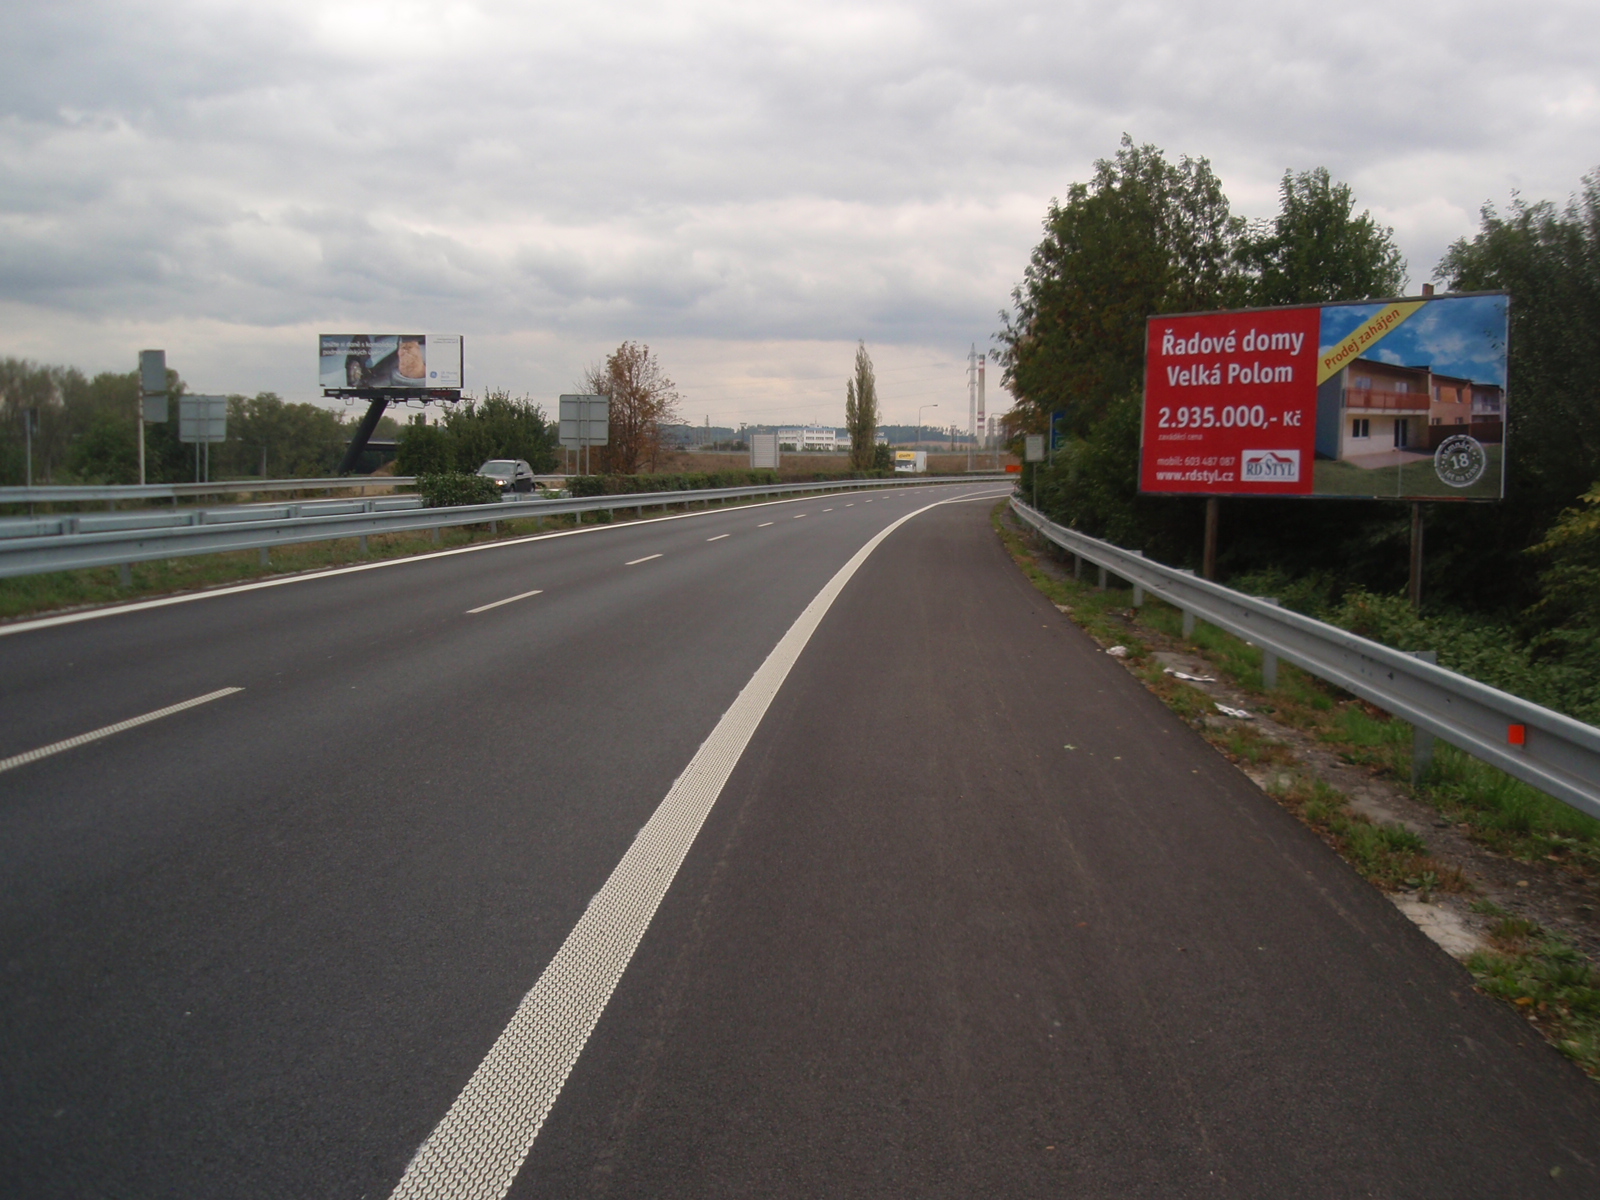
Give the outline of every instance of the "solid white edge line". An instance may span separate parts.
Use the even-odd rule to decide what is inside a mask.
[[[241,691],[240,687],[226,687],[186,701],[138,716],[83,734],[0,760],[0,773],[47,757],[177,713]]]
[[[467,615],[472,615],[484,612],[497,607],[523,599],[542,594],[542,589],[537,589],[512,596],[471,609],[466,610]]]
[[[803,502],[815,496],[808,495],[759,502],[728,508],[704,509],[640,519],[618,524],[584,526],[572,529],[558,530],[362,564],[312,571],[205,590],[0,624],[0,637],[108,617],[356,573],[430,561],[465,554],[517,546],[537,541],[588,534],[625,531],[660,522],[714,516],[752,508]],[[524,516],[507,516],[504,520],[532,520],[538,513]]]
[[[838,570],[792,624],[706,738],[588,906],[438,1125],[420,1146],[391,1195],[391,1200],[501,1200],[509,1191],[545,1121],[699,831],[783,682],[836,598],[871,553],[896,529],[921,513],[951,501],[938,501],[901,516],[872,537]]]
[[[639,564],[663,557],[662,553],[656,553],[626,562],[624,565],[630,566]]]

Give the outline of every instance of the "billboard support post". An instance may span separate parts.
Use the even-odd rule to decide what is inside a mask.
[[[1217,547],[1220,503],[1217,496],[1208,496],[1206,502],[1204,532],[1202,572],[1203,578],[1209,581],[1215,581],[1216,553]]]
[[[1424,545],[1424,520],[1421,502],[1412,502],[1411,509],[1410,556],[1409,565],[1409,586],[1408,593],[1411,605],[1414,610],[1420,610],[1422,594],[1423,549]]]
[[[359,460],[389,401],[388,396],[380,396],[372,399],[367,413],[358,427],[336,473],[341,476],[351,473]]]

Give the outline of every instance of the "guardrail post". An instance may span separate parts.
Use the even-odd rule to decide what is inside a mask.
[[[368,538],[365,534],[359,536],[359,552],[362,557],[368,555]]]
[[[441,535],[439,526],[434,526],[431,530],[431,540],[434,545],[439,545],[441,542]]]
[[[1270,650],[1263,649],[1262,672],[1264,690],[1270,691],[1275,690],[1277,685],[1278,656]],[[1261,602],[1276,606],[1280,604],[1276,598],[1261,597]]]
[[[1073,561],[1073,577],[1075,581],[1081,581],[1083,561],[1082,557],[1075,553],[1072,555]]]
[[[1413,744],[1411,768],[1411,782],[1414,787],[1419,785],[1431,766],[1434,750],[1435,736],[1413,725]],[[1407,651],[1413,657],[1437,666],[1437,651]]]
[[[270,565],[269,547],[262,546],[259,551],[259,566],[266,567]]]
[[[119,586],[123,588],[131,588],[131,571],[130,564],[122,562],[119,566]]]
[[[1105,590],[1107,586],[1107,569],[1103,566],[1097,566],[1098,576],[1097,590]]]
[[[491,536],[498,536],[498,524],[497,520],[492,520],[489,522],[490,526]]]
[[[1182,611],[1182,637],[1186,640],[1192,639],[1195,629],[1196,619],[1193,611],[1186,609]]]
[[[1135,582],[1132,592],[1132,607],[1137,608],[1142,607],[1145,601],[1145,592],[1143,587]]]

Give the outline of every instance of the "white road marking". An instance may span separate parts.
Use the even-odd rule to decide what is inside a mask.
[[[807,516],[804,512],[799,514],[794,514],[792,519],[801,519]]]
[[[826,508],[821,511],[825,512],[828,512],[835,511],[831,508]]]
[[[850,507],[854,506],[852,501],[852,503],[847,503],[846,507]]]
[[[663,557],[663,554],[657,553],[633,560],[628,561],[623,565],[636,565]]]
[[[99,729],[0,760],[0,773],[22,766],[66,750],[86,744],[241,691],[239,687],[226,687],[189,700],[122,721]]]
[[[901,516],[873,536],[840,568],[793,623],[707,737],[602,886],[439,1124],[420,1146],[391,1195],[391,1200],[501,1200],[509,1191],[545,1121],[699,831],[781,685],[838,595],[871,553],[902,524],[945,501],[937,501]]]
[[[476,614],[523,599],[542,594],[542,589],[536,589],[467,610],[468,615]]]
[[[468,554],[507,548],[539,541],[612,532],[650,523],[700,518],[723,512],[720,508],[668,514],[609,525],[593,525],[510,538],[449,549],[342,567],[309,571],[246,583],[31,619],[0,623],[0,637],[120,615],[368,571],[380,570]],[[801,496],[749,504],[743,507],[762,507],[796,503],[813,497]],[[533,519],[531,515],[503,518],[509,520]]]
[[[717,540],[721,540],[730,536],[730,534],[723,534],[721,535],[717,535],[706,539],[707,542],[713,542]]]
[[[770,521],[768,522],[759,523],[758,528],[767,527],[775,523]]]

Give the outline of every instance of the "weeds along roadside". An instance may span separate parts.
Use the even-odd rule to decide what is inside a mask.
[[[1428,804],[1484,849],[1528,864],[1541,860],[1600,881],[1600,823],[1443,743],[1437,743],[1432,767],[1418,788],[1410,787],[1412,727],[1283,662],[1278,667],[1278,687],[1269,693],[1263,688],[1261,650],[1213,626],[1198,622],[1190,639],[1182,639],[1182,612],[1150,596],[1139,610],[1130,610],[1128,591],[1078,582],[1040,564],[1049,551],[1043,539],[1012,524],[1003,503],[992,510],[992,522],[1012,557],[1037,589],[1103,646],[1123,645],[1129,670],[1230,760],[1267,779],[1266,791],[1316,832],[1359,873],[1386,892],[1414,891],[1426,902],[1438,891],[1473,896],[1471,881],[1431,856],[1425,838],[1401,825],[1376,823],[1352,809],[1347,796],[1303,770],[1287,746],[1243,722],[1217,723],[1212,698],[1167,674],[1151,651],[1150,640],[1179,642],[1233,688],[1250,696],[1253,709],[1322,743],[1346,762],[1366,767]],[[1489,919],[1489,948],[1464,961],[1482,991],[1509,1002],[1590,1075],[1600,1080],[1600,972],[1576,949],[1534,923],[1478,898],[1471,907]]]

